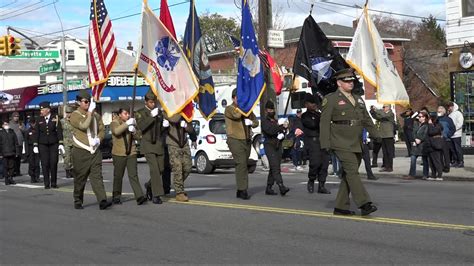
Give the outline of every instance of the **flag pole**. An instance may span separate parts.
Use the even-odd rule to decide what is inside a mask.
[[[133,118],[134,118],[134,110],[136,94],[136,88],[138,71],[138,67],[135,68],[134,77],[134,81],[132,97],[132,103],[130,109],[130,117]],[[126,155],[128,155],[132,152],[131,151],[133,140],[132,133],[130,137],[126,153]]]

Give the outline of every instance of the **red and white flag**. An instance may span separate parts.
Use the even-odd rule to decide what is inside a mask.
[[[198,93],[199,85],[191,67],[184,53],[170,29],[175,29],[166,27],[162,21],[154,13],[148,6],[146,0],[144,0],[143,5],[141,27],[140,49],[137,54],[137,61],[136,66],[140,75],[144,77],[159,100],[161,105],[169,116],[182,112],[185,107],[192,102]],[[192,118],[192,111],[190,117],[185,119]]]
[[[106,84],[108,78],[113,68],[117,58],[117,50],[115,44],[115,38],[112,29],[112,24],[108,15],[108,13],[103,0],[91,0],[90,26],[89,29],[89,51],[88,55],[89,67],[89,81],[92,88],[92,94],[95,100],[98,101]]]

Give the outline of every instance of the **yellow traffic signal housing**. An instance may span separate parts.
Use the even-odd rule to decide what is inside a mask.
[[[8,54],[8,50],[7,35],[6,37],[5,35],[0,37],[0,56],[7,56]]]
[[[7,36],[8,48],[8,55],[13,56],[22,54],[21,53],[20,49],[21,49],[20,45],[21,40],[20,38],[16,38],[13,36],[9,35]]]

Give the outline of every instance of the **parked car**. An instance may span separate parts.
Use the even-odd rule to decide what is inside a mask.
[[[227,139],[224,116],[223,114],[216,114],[208,121],[202,118],[202,119],[193,120],[192,122],[197,134],[197,149],[191,148],[191,152],[193,164],[199,174],[208,174],[214,172],[216,168],[232,168],[236,166],[226,141]],[[252,147],[248,165],[249,173],[253,173],[255,171],[258,159],[256,151]]]

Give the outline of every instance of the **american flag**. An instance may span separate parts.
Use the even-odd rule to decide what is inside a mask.
[[[117,50],[115,44],[115,38],[112,29],[112,24],[108,15],[108,13],[103,0],[91,0],[91,8],[89,34],[89,81],[92,88],[92,94],[96,101],[98,101],[108,78],[116,61],[117,55]]]

